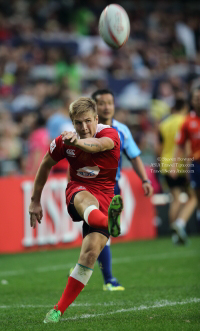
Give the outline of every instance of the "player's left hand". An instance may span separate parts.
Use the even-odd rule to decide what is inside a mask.
[[[152,185],[150,183],[146,182],[147,183],[143,183],[142,186],[146,197],[151,197],[153,193],[154,190],[153,189]]]
[[[62,138],[63,142],[67,145],[76,146],[77,142],[78,142],[78,138],[76,133],[74,132],[69,132],[65,131],[61,133]]]

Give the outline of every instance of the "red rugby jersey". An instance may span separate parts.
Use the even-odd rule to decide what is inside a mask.
[[[197,113],[193,112],[190,112],[190,113],[186,118],[178,134],[176,139],[176,143],[179,145],[184,145],[187,140],[190,140],[191,144],[191,150],[192,154],[191,156],[196,160],[200,160],[200,117],[195,114]]]
[[[116,172],[118,167],[118,163],[120,156],[120,140],[117,131],[109,126],[101,124],[97,124],[97,131],[94,137],[97,138],[108,137],[113,140],[114,144],[114,149],[96,153],[88,153],[74,146],[68,146],[62,142],[62,135],[53,140],[51,144],[50,143],[49,153],[53,159],[53,160],[58,162],[63,159],[66,158],[70,164],[70,175],[71,181],[77,182],[81,185],[88,185],[96,189],[108,192],[113,193],[115,182]]]

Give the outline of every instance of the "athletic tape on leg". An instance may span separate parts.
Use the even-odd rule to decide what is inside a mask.
[[[94,205],[90,205],[92,206],[87,207],[84,212],[84,219],[87,224],[88,224],[88,217],[91,211],[95,209],[99,209]]]
[[[88,282],[93,272],[93,270],[84,266],[80,265],[81,264],[76,264],[76,265],[73,271],[70,276],[71,277],[77,280],[83,284],[86,285]]]

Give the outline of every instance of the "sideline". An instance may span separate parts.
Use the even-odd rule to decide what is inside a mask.
[[[169,306],[183,305],[193,303],[198,303],[200,302],[200,298],[191,298],[183,301],[176,302],[172,302],[167,300],[156,301],[153,305],[148,306],[146,305],[142,305],[138,307],[133,307],[125,309],[121,309],[116,311],[106,313],[96,314],[83,314],[83,315],[66,318],[60,320],[71,320],[83,318],[87,318],[114,314],[119,313],[144,310],[164,307]],[[99,306],[107,306],[124,305],[124,302],[119,303],[111,302],[103,303],[73,303],[69,306],[72,307],[80,307]],[[0,309],[7,309],[22,308],[26,309],[33,308],[52,308],[53,304],[51,305],[26,305],[20,304],[22,305],[4,305],[0,306]],[[126,304],[132,302],[128,301],[130,302],[126,302]]]
[[[61,321],[73,320],[84,319],[95,318],[101,316],[106,316],[121,313],[125,313],[134,311],[138,311],[152,309],[165,307],[170,306],[183,305],[193,303],[198,303],[200,302],[200,298],[191,298],[184,301],[177,302],[163,301],[158,301],[154,304],[152,306],[148,306],[142,305],[138,307],[134,307],[125,309],[121,309],[116,311],[106,313],[96,314],[83,314],[83,315],[66,318],[62,318]]]

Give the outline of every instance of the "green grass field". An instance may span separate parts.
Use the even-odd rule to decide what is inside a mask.
[[[200,330],[200,237],[192,237],[190,245],[178,247],[172,245],[170,238],[159,239],[152,241],[144,241],[113,245],[112,249],[113,257],[113,273],[127,289],[123,292],[102,292],[102,276],[96,264],[93,275],[85,289],[76,300],[74,304],[69,307],[58,324],[44,324],[43,320],[46,314],[58,300],[65,286],[68,271],[70,267],[76,264],[79,254],[79,249],[67,250],[45,251],[33,253],[14,255],[4,255],[0,257],[0,331],[27,330],[54,330],[87,331],[92,330],[96,331],[141,330],[179,330]]]

